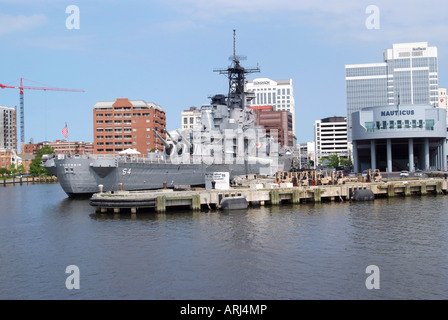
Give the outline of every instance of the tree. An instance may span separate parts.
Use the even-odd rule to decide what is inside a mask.
[[[327,167],[331,167],[336,168],[338,165],[339,167],[339,156],[335,153],[329,156],[325,157],[322,157],[321,160],[322,164],[324,164],[324,162]]]
[[[53,154],[55,150],[47,145],[45,145],[40,149],[37,154],[31,162],[29,171],[32,176],[39,176],[43,175],[47,176],[51,176],[51,174],[41,165],[42,161],[42,155],[47,154]]]
[[[10,173],[9,169],[5,168],[0,168],[0,173],[3,179],[5,176],[5,175],[9,175]]]
[[[10,167],[10,171],[11,175],[15,176],[17,174],[18,170],[16,168],[14,163],[11,163]]]
[[[340,164],[344,166],[348,166],[351,167],[353,165],[350,155],[346,158],[347,157],[340,157]]]
[[[23,174],[25,173],[25,169],[23,163],[21,163],[18,167],[17,169],[19,174]]]

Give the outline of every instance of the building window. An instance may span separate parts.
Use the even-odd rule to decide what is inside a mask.
[[[397,120],[397,128],[400,129],[402,128],[402,121],[401,120]]]
[[[426,130],[434,130],[434,120],[426,120]]]
[[[389,128],[392,129],[394,128],[394,121],[392,120],[390,121],[389,122]]]
[[[367,132],[374,132],[374,123],[372,122],[365,122],[365,127]]]
[[[410,125],[409,120],[405,120],[405,128],[410,128]]]

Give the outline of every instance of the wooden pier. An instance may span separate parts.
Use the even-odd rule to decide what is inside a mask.
[[[3,178],[1,183],[3,186],[14,185],[30,184],[45,183],[57,183],[58,181],[57,177],[48,177],[44,176],[46,177],[24,177],[16,178],[18,177],[8,179],[4,178]]]
[[[372,191],[376,198],[383,197],[394,197],[432,194],[437,195],[446,194],[448,190],[448,180],[433,178],[431,179],[409,180],[401,180],[373,183],[351,183],[340,185],[332,185],[301,187],[294,187],[290,184],[282,184],[278,185],[272,184],[265,185],[256,184],[249,187],[232,188],[228,190],[207,189],[198,189],[183,191],[168,189],[141,191],[128,191],[100,192],[93,195],[90,200],[90,205],[96,208],[96,212],[111,212],[118,213],[124,210],[135,213],[140,209],[151,209],[157,212],[165,212],[168,208],[187,207],[194,211],[203,208],[219,208],[223,198],[244,197],[250,206],[279,205],[284,202],[296,204],[307,202],[340,201],[351,201],[356,190],[368,189]]]

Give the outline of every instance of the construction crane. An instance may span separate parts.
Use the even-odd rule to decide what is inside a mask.
[[[4,89],[7,88],[19,89],[20,91],[20,117],[21,133],[20,135],[22,147],[25,142],[25,138],[24,115],[24,89],[31,90],[57,91],[83,92],[84,92],[84,90],[76,89],[58,88],[52,87],[45,87],[27,86],[23,86],[23,78],[20,78],[20,86],[16,86],[6,85],[0,84],[0,88]]]

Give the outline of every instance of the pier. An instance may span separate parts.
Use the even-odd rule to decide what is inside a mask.
[[[57,177],[51,176],[53,177],[48,177],[44,176],[46,177],[32,177],[8,178],[10,179],[4,178],[2,179],[1,183],[3,186],[14,185],[30,184],[45,183],[57,183],[58,181]]]
[[[386,182],[368,183],[349,183],[340,185],[302,186],[296,187],[289,183],[279,184],[272,183],[262,184],[256,184],[246,187],[235,187],[228,190],[210,189],[199,188],[190,190],[182,190],[166,189],[142,191],[128,191],[100,192],[93,195],[90,200],[90,205],[96,208],[96,211],[100,213],[129,211],[134,214],[141,209],[155,210],[157,212],[164,212],[171,208],[185,207],[195,211],[204,208],[213,209],[221,209],[221,204],[224,199],[245,198],[249,206],[280,205],[284,203],[298,204],[308,202],[341,201],[353,201],[353,195],[358,190],[371,190],[375,198],[384,197],[402,197],[418,195],[441,195],[447,193],[448,185],[448,180],[435,178],[415,180],[394,180]]]

